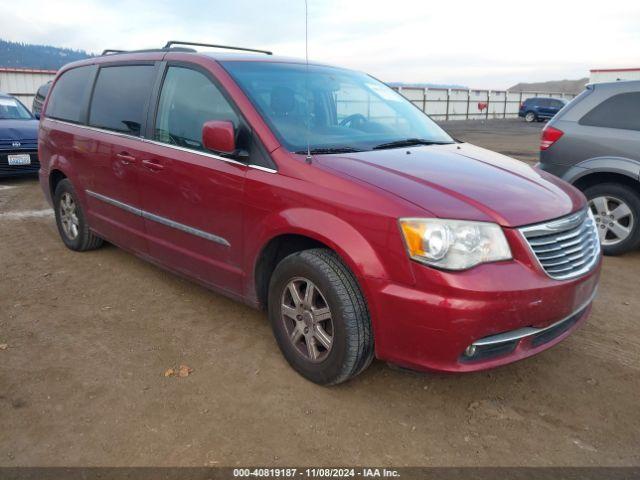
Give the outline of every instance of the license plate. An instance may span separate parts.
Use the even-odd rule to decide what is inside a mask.
[[[31,159],[29,154],[18,154],[16,155],[8,155],[8,165],[30,165],[31,163]]]

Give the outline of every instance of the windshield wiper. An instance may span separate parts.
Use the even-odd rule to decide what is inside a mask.
[[[372,148],[375,150],[382,149],[388,149],[419,145],[439,145],[450,144],[453,142],[432,141],[424,139],[416,138],[409,138],[386,143],[382,143]]]
[[[350,147],[334,147],[314,148],[310,149],[309,153],[314,154],[331,154],[346,153],[350,153],[361,152],[362,150],[357,149]],[[294,153],[301,154],[308,154],[307,150],[301,150]]]

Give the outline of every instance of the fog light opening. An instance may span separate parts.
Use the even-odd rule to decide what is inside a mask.
[[[472,357],[475,355],[476,351],[476,346],[472,344],[473,345],[470,345],[466,348],[464,353],[466,357]]]

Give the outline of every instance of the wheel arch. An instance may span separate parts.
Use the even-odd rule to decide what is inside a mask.
[[[260,252],[255,264],[253,275],[256,296],[258,303],[261,308],[266,308],[268,296],[268,286],[272,274],[279,262],[287,256],[293,253],[314,248],[326,248],[332,250],[329,246],[311,237],[305,235],[289,233],[283,233],[272,238],[266,243]]]
[[[600,171],[592,171],[576,178],[571,182],[575,187],[582,191],[583,191],[592,186],[603,183],[617,183],[629,186],[640,194],[640,181],[628,172],[613,171],[607,170]]]
[[[256,252],[254,262],[247,270],[251,272],[251,283],[247,285],[249,297],[255,298],[258,306],[264,308],[266,303],[269,279],[278,262],[291,253],[312,248],[326,248],[335,252],[358,279],[363,293],[369,303],[369,296],[361,279],[368,276],[380,278],[386,277],[387,273],[373,246],[349,223],[329,213],[305,208],[296,208],[281,213],[264,222],[264,225],[272,225],[270,231],[256,236],[265,240],[253,248]]]
[[[603,156],[583,160],[570,167],[562,176],[563,180],[567,181],[575,186],[581,185],[594,182],[597,177],[605,178],[606,177],[613,178],[617,175],[620,178],[625,177],[633,181],[640,182],[640,162],[629,158],[608,156]]]
[[[54,197],[55,191],[58,184],[64,179],[68,178],[66,174],[60,169],[55,168],[51,170],[50,169],[48,182],[49,186],[49,190],[52,200]]]

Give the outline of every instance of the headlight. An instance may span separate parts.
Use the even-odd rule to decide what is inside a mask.
[[[413,259],[420,262],[445,269],[456,270],[464,270],[482,263],[512,259],[511,252],[501,227],[493,223],[454,220],[405,218],[400,220],[400,225],[409,256]]]

